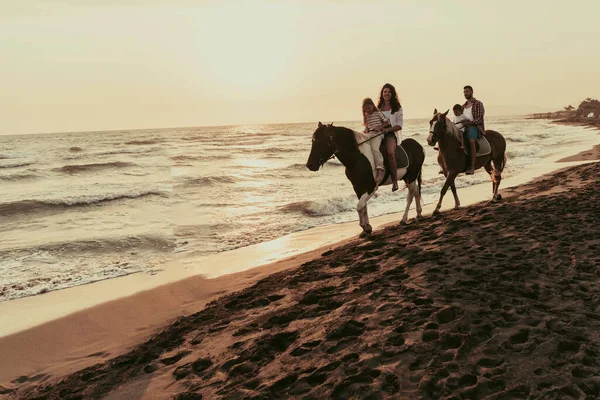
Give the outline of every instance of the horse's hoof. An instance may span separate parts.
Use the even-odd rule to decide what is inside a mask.
[[[432,215],[437,216],[441,214],[442,213],[438,210],[440,209],[435,209],[432,214]]]
[[[360,233],[359,238],[367,238],[365,237],[369,236],[370,232],[369,232],[364,231]]]
[[[371,234],[373,229],[372,228],[372,227],[369,223],[364,229],[364,230],[367,234]]]
[[[398,225],[405,226],[409,225],[407,221],[403,220],[402,219],[399,223],[400,224]]]
[[[460,209],[460,205],[455,205],[453,209],[456,210]]]
[[[501,201],[502,199],[502,195],[500,194],[496,194],[495,199],[497,201]]]

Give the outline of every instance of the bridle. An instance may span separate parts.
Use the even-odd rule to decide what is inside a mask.
[[[429,133],[433,142],[433,144],[428,142],[428,143],[430,146],[434,146],[436,142],[440,141],[439,140],[439,136],[435,131],[435,126],[437,126],[438,125],[431,122],[430,123],[430,128]],[[439,120],[435,122],[440,122]]]
[[[329,137],[328,144],[328,148],[332,150],[332,154],[330,157],[326,158],[323,157],[318,160],[320,165],[322,166],[328,161],[335,158],[335,155],[338,151],[335,142],[333,134],[330,134]],[[313,137],[313,141],[315,140]]]

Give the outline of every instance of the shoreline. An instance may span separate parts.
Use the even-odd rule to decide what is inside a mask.
[[[282,237],[272,241],[206,257],[200,263],[200,267],[191,267],[198,259],[175,264],[154,276],[136,274],[20,299],[0,303],[0,353],[7,355],[7,363],[11,368],[0,368],[0,385],[7,384],[20,375],[32,376],[49,373],[53,376],[61,376],[111,358],[152,335],[160,327],[179,317],[199,311],[210,301],[242,289],[271,274],[298,266],[302,263],[318,257],[324,251],[341,246],[355,240],[359,232],[358,223],[351,222],[314,228]],[[503,180],[500,192],[512,192],[519,186],[566,167],[564,159],[554,156],[537,165],[532,165],[528,172]],[[489,199],[490,185],[485,184],[460,189],[462,208]],[[372,218],[375,233],[398,222],[401,212]],[[579,143],[569,147],[571,154],[578,152],[577,156],[589,151],[590,144]],[[202,275],[211,276],[211,271],[222,270],[223,265],[233,266],[226,273],[212,279],[206,279]],[[69,343],[68,332],[73,332],[74,326],[78,334],[78,343]],[[592,160],[581,155],[580,159],[567,160],[572,166]],[[448,195],[445,200],[443,210],[451,209],[453,202]],[[430,215],[434,204],[424,206],[424,215]],[[29,384],[38,383],[48,377],[43,375]],[[49,336],[53,336],[52,349],[47,346]],[[102,336],[103,332],[113,338],[114,342]],[[149,310],[139,313],[140,307]],[[600,143],[596,134],[594,141]]]

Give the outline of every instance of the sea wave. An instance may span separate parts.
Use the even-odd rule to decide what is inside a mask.
[[[298,146],[293,147],[256,147],[250,148],[236,147],[232,147],[231,150],[235,152],[241,153],[256,154],[266,153],[271,154],[279,154],[283,155],[292,152],[306,151],[307,150]]]
[[[36,174],[32,173],[15,173],[17,174],[1,175],[0,176],[0,181],[12,182],[17,181],[35,179],[39,178],[40,176]]]
[[[13,159],[24,158],[25,156],[25,155],[17,153],[0,153],[0,159]]]
[[[49,199],[29,199],[21,200],[5,203],[0,203],[0,215],[9,216],[13,216],[17,214],[65,209],[72,207],[76,207],[87,206],[125,199],[134,199],[152,196],[165,196],[165,192],[154,190],[156,191],[134,191],[122,193],[115,193],[91,195],[84,195],[61,198]]]
[[[149,139],[147,140],[134,140],[126,142],[124,143],[127,145],[147,145],[161,143],[165,140],[161,139]]]
[[[307,216],[314,217],[333,215],[342,212],[356,210],[356,199],[347,197],[337,197],[321,201],[302,201],[290,203],[279,208],[279,210],[285,213],[301,213]]]
[[[138,236],[129,236],[114,238],[97,238],[85,240],[79,240],[59,242],[51,242],[36,247],[18,248],[12,248],[0,252],[0,257],[3,253],[10,252],[21,252],[25,253],[38,252],[47,252],[64,254],[69,253],[79,254],[83,252],[104,253],[117,252],[134,249],[139,250],[150,250],[164,252],[173,249],[176,245],[173,239],[165,236],[140,235]]]
[[[226,176],[190,177],[186,177],[178,186],[212,186],[216,184],[233,184],[239,182],[240,180],[238,177]]]
[[[117,149],[109,151],[99,152],[91,154],[89,155],[96,156],[108,155],[125,154],[134,154],[147,153],[152,151],[156,149],[157,148],[153,148],[147,149],[149,148],[134,149],[131,148],[127,149]]]
[[[122,168],[134,166],[136,165],[133,163],[125,162],[121,162],[117,161],[117,162],[98,163],[66,165],[62,167],[56,168],[53,170],[57,171],[71,174],[80,172],[93,171],[111,168]]]
[[[0,162],[0,168],[14,168],[26,166],[31,165],[35,163],[35,161],[32,161],[25,160],[21,161],[18,161]]]
[[[506,137],[506,140],[509,142],[520,143],[527,142],[528,140],[522,137]]]
[[[205,157],[198,155],[188,155],[183,154],[179,155],[171,156],[170,159],[176,161],[196,160],[203,160],[206,158]]]

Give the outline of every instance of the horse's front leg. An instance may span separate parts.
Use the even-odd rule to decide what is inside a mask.
[[[448,175],[440,193],[440,197],[437,205],[434,211],[433,210],[433,215],[439,215],[442,204],[443,198],[445,195],[447,191],[450,186],[454,185],[454,181],[457,175],[458,174],[453,171],[452,172],[448,172]]]
[[[357,205],[357,211],[359,215],[360,225],[363,229],[363,231],[360,236],[364,237],[368,235],[372,232],[372,228],[369,223],[367,211],[367,203],[370,198],[374,192],[369,195],[368,193],[364,193],[360,198]]]
[[[460,202],[457,194],[457,190],[455,185],[455,181],[452,181],[450,188],[454,197],[455,205],[454,209],[456,209],[460,208]]]

